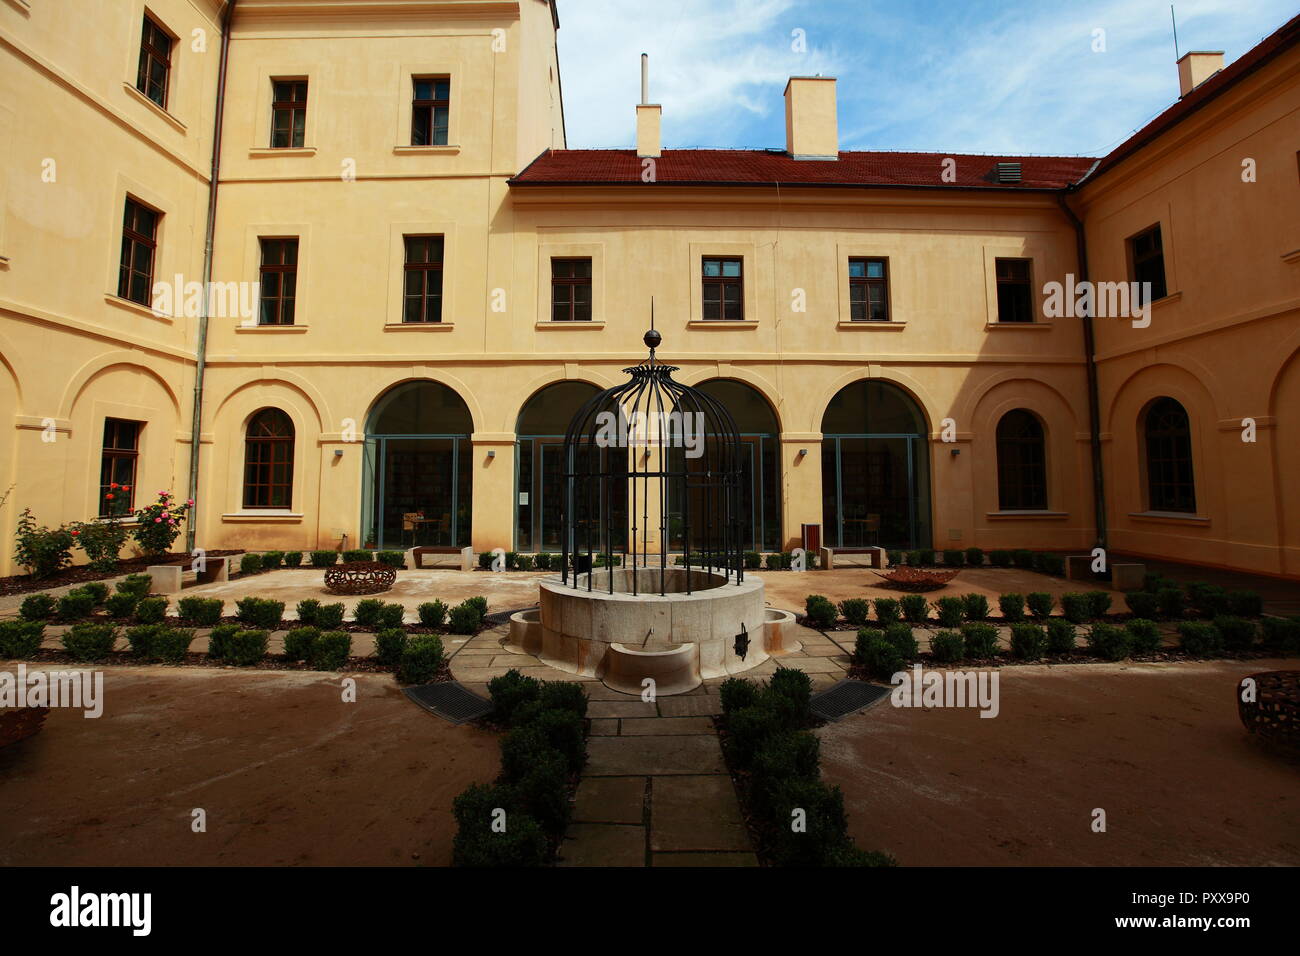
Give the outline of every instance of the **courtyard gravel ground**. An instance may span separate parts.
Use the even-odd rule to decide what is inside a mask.
[[[974,709],[895,709],[887,698],[869,710],[821,729],[823,779],[844,789],[851,832],[859,846],[888,851],[903,865],[1146,865],[1300,865],[1300,762],[1267,751],[1245,732],[1237,716],[1235,695],[1239,678],[1262,671],[1295,668],[1295,659],[1131,664],[1032,665],[1001,669],[1000,715],[982,719]],[[1106,811],[1106,833],[1091,831],[1095,807]]]

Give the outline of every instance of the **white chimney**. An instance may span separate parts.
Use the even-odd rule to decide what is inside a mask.
[[[787,153],[794,159],[833,160],[838,159],[838,136],[836,82],[834,77],[791,77],[785,90]]]
[[[1224,51],[1193,51],[1185,54],[1177,61],[1180,89],[1180,98],[1184,97],[1206,80],[1224,68]]]
[[[641,100],[636,109],[636,139],[637,157],[642,158],[657,158],[661,156],[661,105],[648,103],[648,55],[644,53],[641,56]]]

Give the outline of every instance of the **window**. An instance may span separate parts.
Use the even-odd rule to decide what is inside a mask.
[[[413,78],[412,127],[411,144],[417,146],[448,145],[450,86],[450,77]]]
[[[1017,409],[1004,414],[996,429],[999,507],[1003,511],[1021,511],[1046,510],[1047,503],[1044,431],[1038,418],[1025,409]]]
[[[143,22],[136,88],[160,107],[166,108],[169,88],[170,66],[170,56],[173,39],[162,27],[146,14]]]
[[[271,148],[300,148],[304,146],[305,126],[307,110],[308,84],[307,80],[272,80],[273,90]]]
[[[849,258],[850,317],[852,321],[889,321],[888,272],[886,258]]]
[[[444,240],[442,236],[405,236],[406,256],[404,282],[404,323],[436,323],[442,321],[442,296]]]
[[[261,238],[262,263],[260,269],[260,302],[259,325],[293,325],[295,313],[296,281],[298,254],[298,238]]]
[[[125,204],[123,230],[117,295],[146,306],[150,305],[153,276],[157,228],[161,214],[127,197]]]
[[[1148,487],[1149,511],[1195,513],[1196,507],[1189,418],[1183,406],[1171,397],[1161,397],[1152,403],[1147,412],[1145,422],[1146,467]]]
[[[291,507],[294,451],[294,427],[287,414],[278,409],[266,408],[254,415],[247,426],[246,437],[243,506],[247,509],[273,508],[284,509]]]
[[[995,263],[999,322],[1012,322],[1027,323],[1033,321],[1030,267],[1031,259],[998,258]]]
[[[1148,302],[1164,298],[1167,294],[1163,256],[1161,230],[1159,224],[1131,238],[1129,242],[1133,281],[1139,282],[1138,305],[1144,305]],[[1150,300],[1145,297],[1145,283],[1150,283]]]
[[[552,321],[590,321],[592,316],[592,262],[590,258],[552,258]]]
[[[101,463],[99,516],[104,517],[128,515],[133,511],[134,490],[136,483],[139,435],[142,423],[134,421],[106,418],[103,437]]]
[[[703,318],[707,320],[743,320],[743,259],[737,258],[702,257],[702,286]]]

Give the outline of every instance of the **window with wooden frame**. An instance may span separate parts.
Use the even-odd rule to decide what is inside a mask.
[[[136,87],[143,94],[160,107],[166,109],[169,90],[170,72],[170,58],[174,39],[155,21],[146,13],[143,21]]]
[[[298,264],[298,237],[281,238],[260,238],[262,260],[259,275],[259,325],[293,325],[295,316],[296,288],[296,279]]]
[[[437,323],[442,321],[442,300],[444,237],[440,235],[426,236],[405,236],[404,295],[403,323]]]
[[[160,213],[127,196],[125,203],[117,296],[147,306],[151,305],[151,300],[158,224],[161,217]]]
[[[1156,225],[1132,237],[1128,240],[1132,280],[1138,283],[1137,306],[1163,298],[1167,295],[1161,230],[1160,225]],[[1150,286],[1150,297],[1148,300],[1145,289],[1148,282]]]
[[[111,418],[106,418],[103,433],[100,476],[99,517],[118,517],[132,513],[136,480],[140,433],[143,422]]]
[[[439,146],[448,144],[450,97],[450,78],[446,76],[413,77],[411,146]]]
[[[588,258],[552,258],[552,321],[590,321],[592,317],[592,260]]]
[[[1181,404],[1171,397],[1162,397],[1155,400],[1147,410],[1144,425],[1148,495],[1148,506],[1151,511],[1195,514],[1196,502],[1189,415]]]
[[[850,317],[852,321],[889,321],[888,259],[883,258],[849,258]]]
[[[1003,511],[1022,511],[1045,510],[1047,506],[1047,494],[1044,429],[1037,417],[1025,409],[1016,409],[1005,414],[999,422],[996,431],[999,507]]]
[[[303,148],[305,140],[305,125],[307,113],[308,81],[275,79],[272,83],[273,88],[271,148]]]
[[[743,259],[739,257],[702,257],[702,291],[703,319],[708,320],[743,320]]]
[[[995,265],[998,311],[998,322],[1003,323],[1028,323],[1034,321],[1031,281],[1031,260],[1023,258],[996,258]]]
[[[247,425],[243,490],[243,508],[248,509],[289,509],[292,504],[295,429],[287,413],[275,408],[266,408],[255,414]]]

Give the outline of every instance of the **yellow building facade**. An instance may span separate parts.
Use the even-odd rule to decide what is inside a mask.
[[[0,413],[4,528],[27,506],[46,524],[93,518],[106,480],[131,474],[138,508],[158,489],[197,489],[193,528],[197,547],[297,549],[352,547],[559,551],[557,483],[563,426],[582,401],[643,357],[651,312],[679,381],[708,388],[734,411],[748,451],[747,547],[768,552],[799,546],[810,524],[830,547],[1089,549],[1102,537],[1113,550],[1300,576],[1294,410],[1300,407],[1296,148],[1300,94],[1295,23],[1185,94],[1170,121],[1101,159],[839,152],[833,79],[793,77],[786,91],[787,144],[765,151],[662,149],[656,105],[639,105],[636,149],[566,150],[554,4],[543,0],[244,0],[100,4],[74,23],[37,0],[0,0]],[[1142,327],[1111,317],[1084,319],[1051,313],[1051,285],[1155,275],[1167,284]],[[206,264],[216,295],[202,296]]]

